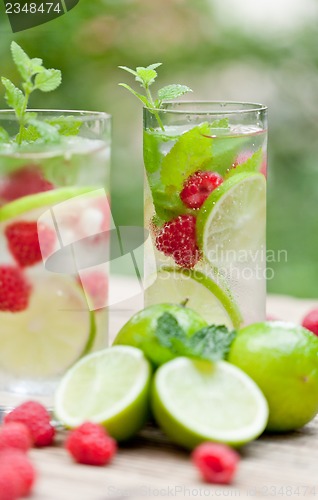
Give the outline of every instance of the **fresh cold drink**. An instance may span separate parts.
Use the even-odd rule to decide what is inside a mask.
[[[13,406],[21,399],[38,397],[50,405],[54,389],[60,377],[83,355],[107,345],[107,328],[108,250],[109,228],[108,179],[110,152],[110,118],[104,114],[72,113],[78,128],[76,135],[65,136],[56,144],[38,145],[34,143],[14,149],[3,145],[0,152],[0,375],[1,406]],[[11,112],[3,112],[3,128],[14,127]],[[51,120],[55,112],[49,112]],[[43,120],[48,114],[42,113]]]
[[[266,209],[266,143],[267,139],[266,109],[260,105],[228,103],[185,103],[167,103],[164,108],[158,111],[144,110],[144,159],[146,172],[145,189],[145,226],[152,234],[152,242],[145,251],[145,305],[162,302],[185,303],[199,312],[211,323],[224,324],[231,328],[263,320],[265,315],[265,293],[266,253],[265,249]]]

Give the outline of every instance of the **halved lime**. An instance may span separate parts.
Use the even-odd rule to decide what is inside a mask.
[[[180,304],[185,302],[188,307],[196,311],[210,324],[224,325],[230,328],[239,328],[241,324],[242,320],[240,312],[232,296],[221,288],[212,278],[197,270],[193,270],[165,267],[158,272],[155,282],[146,290],[145,301],[147,306],[160,303],[164,299],[165,302]]]
[[[6,221],[10,219],[35,209],[56,204],[60,202],[65,201],[73,197],[94,191],[96,191],[96,187],[82,187],[74,186],[72,187],[64,187],[31,195],[26,196],[18,199],[6,204],[0,208],[0,222]]]
[[[24,312],[14,313],[0,312],[0,364],[1,368],[12,375],[26,378],[40,378],[53,377],[62,374],[79,358],[92,347],[96,331],[93,313],[90,313],[82,290],[72,278],[53,275],[40,278],[35,278],[32,284],[33,288],[28,308]]]
[[[209,262],[214,264],[222,262],[230,263],[239,251],[250,253],[257,250],[265,241],[266,207],[266,180],[262,174],[245,172],[233,176],[224,181],[207,199],[199,211],[197,222],[197,234],[199,245],[205,257]]]
[[[88,420],[97,423],[103,424],[111,435],[119,440],[127,439],[136,433],[145,423],[148,413],[151,370],[150,365],[144,356],[142,351],[136,348],[128,346],[116,346],[89,355],[83,358],[70,369],[63,378],[57,390],[55,398],[55,413],[59,421],[67,427],[73,428]]]
[[[213,441],[225,443],[235,446],[240,446],[258,437],[265,429],[268,417],[268,406],[265,398],[255,382],[242,371],[227,362],[221,361],[213,364],[207,361],[195,361],[188,358],[180,357],[160,367],[155,375],[152,394],[152,408],[157,422],[171,440],[184,447],[191,449],[201,442],[208,441]]]

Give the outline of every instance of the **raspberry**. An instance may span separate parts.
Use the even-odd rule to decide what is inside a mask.
[[[223,178],[219,174],[215,172],[205,171],[198,171],[188,177],[180,194],[180,197],[183,203],[188,207],[194,209],[200,208],[204,202],[213,190],[217,188],[223,182]]]
[[[313,309],[315,310],[310,311],[304,318],[302,322],[302,326],[314,333],[314,334],[318,336],[318,309]]]
[[[2,186],[0,188],[0,196],[6,203],[22,197],[25,196],[54,189],[54,185],[45,179],[40,169],[34,165],[29,165],[18,171],[12,173],[2,182]]]
[[[43,224],[39,224],[35,221],[19,221],[11,224],[6,227],[5,232],[9,249],[17,262],[22,267],[31,266],[41,261],[42,259],[42,252],[44,257],[52,253],[55,243],[55,232],[51,229]]]
[[[4,466],[1,462],[0,467],[0,500],[17,500],[19,497],[19,487],[17,481],[17,476],[15,470],[11,469],[8,465]]]
[[[4,417],[5,424],[12,422],[20,422],[26,425],[30,432],[35,446],[39,447],[48,446],[52,444],[55,433],[55,429],[50,422],[50,415],[44,406],[35,401],[28,401],[17,407]]]
[[[199,470],[204,480],[210,483],[223,484],[229,484],[232,480],[237,468],[240,457],[236,451],[226,445],[209,442],[205,442],[198,446],[194,451],[192,455],[192,459],[194,463]]]
[[[23,272],[17,267],[9,265],[0,265],[0,311],[14,312],[23,311],[28,307],[29,299],[31,291],[31,287],[24,276]]]
[[[200,258],[200,252],[196,242],[196,218],[191,215],[181,215],[164,224],[156,236],[156,248],[168,256],[172,256],[178,265],[185,268],[193,268]]]
[[[80,426],[69,434],[65,445],[67,449],[76,462],[89,465],[101,466],[107,464],[114,456],[117,450],[117,446],[116,441],[107,434],[104,428],[100,425],[89,422],[85,422]]]
[[[101,308],[106,307],[107,303],[108,289],[108,282],[107,277],[104,273],[97,271],[93,271],[89,273],[84,273],[81,275],[80,282],[83,287],[85,291],[90,297],[92,299],[94,311]]]
[[[25,453],[14,449],[9,449],[0,454],[0,458],[1,462],[0,467],[0,478],[2,474],[3,481],[7,480],[7,485],[10,485],[11,481],[14,480],[15,490],[14,492],[16,496],[10,497],[14,499],[22,497],[30,494],[36,478],[36,473],[34,467]],[[1,487],[0,490],[0,500],[1,498]]]
[[[5,425],[0,427],[0,452],[4,450],[9,448],[13,448],[18,449],[25,452],[29,450],[32,446],[33,442],[30,432],[26,425],[19,422],[10,422]]]

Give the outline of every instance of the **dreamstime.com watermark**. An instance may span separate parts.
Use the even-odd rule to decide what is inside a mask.
[[[178,485],[166,485],[161,487],[157,487],[146,485],[128,488],[120,488],[114,485],[109,485],[106,490],[104,496],[99,500],[107,499],[144,498],[239,498],[251,498],[264,497],[273,498],[277,497],[290,498],[299,498],[314,497],[318,496],[318,486],[306,485],[285,485],[265,484],[249,488],[223,487],[216,487],[212,485],[190,486],[180,484]]]
[[[160,255],[160,272],[158,272],[158,255],[149,232],[141,226],[116,226],[113,219],[107,195],[104,189],[97,189],[57,203],[42,213],[38,220],[38,236],[44,265],[47,271],[55,273],[76,276],[83,287],[90,310],[108,307],[141,294],[158,279],[163,281],[172,277],[174,265],[173,258]],[[249,248],[227,249],[223,247],[215,248],[206,254],[202,253],[200,261],[190,272],[181,272],[179,267],[176,271],[176,278],[186,280],[196,279],[199,283],[202,279],[213,280],[221,286],[225,285],[231,288],[233,283],[251,287],[263,286],[265,280],[273,280],[277,263],[287,264],[287,250],[265,250],[264,245],[255,245],[255,249]],[[103,276],[107,281],[110,261],[117,269],[124,268],[132,278],[130,286],[122,289],[120,297],[111,293],[106,297],[99,296],[98,303],[92,301],[90,295],[92,273]],[[186,255],[186,250],[181,248],[182,256],[186,261],[191,261],[192,255]],[[51,246],[52,233],[54,233],[55,245]],[[144,260],[146,264],[147,272],[144,272]],[[47,227],[50,232],[49,242]]]

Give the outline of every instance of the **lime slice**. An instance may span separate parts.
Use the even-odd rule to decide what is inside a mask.
[[[57,390],[55,398],[55,413],[57,417],[66,427],[73,428],[88,420],[97,423],[103,424],[111,435],[119,440],[127,439],[136,433],[145,423],[148,413],[149,386],[151,375],[150,365],[144,356],[141,350],[130,346],[116,346],[88,355],[82,359],[69,370],[63,378]]]
[[[0,313],[0,365],[2,369],[13,375],[26,378],[43,378],[57,376],[64,373],[77,359],[91,348],[95,335],[95,324],[93,314],[89,312],[83,292],[72,278],[56,276],[38,278],[34,280],[30,302],[28,307],[25,311],[13,314],[6,312]]]
[[[67,187],[55,189],[48,191],[26,196],[18,199],[6,204],[0,208],[0,222],[2,222],[18,216],[32,210],[43,207],[53,205],[60,202],[65,201],[73,197],[88,193],[92,191],[96,191],[96,187],[89,186],[91,187]]]
[[[242,322],[242,318],[234,300],[229,293],[225,292],[218,284],[209,277],[197,270],[191,270],[176,268],[162,268],[158,273],[155,282],[146,290],[145,301],[147,306],[160,303],[164,299],[165,302],[180,304],[186,302],[186,306],[196,311],[210,324],[224,325],[230,328],[239,328]]]
[[[206,361],[194,361],[187,358],[180,357],[160,367],[155,376],[152,397],[152,406],[155,418],[160,426],[173,441],[189,449],[204,441],[213,441],[225,443],[235,446],[240,446],[258,437],[265,429],[268,417],[268,406],[265,398],[255,382],[242,371],[227,362],[221,361],[214,364]]]
[[[233,257],[233,252],[243,251],[249,253],[257,250],[264,243],[265,237],[266,209],[266,180],[262,174],[245,172],[233,176],[224,181],[207,199],[201,208],[197,220],[197,233],[199,245],[208,261],[214,264],[221,261],[230,262]]]

